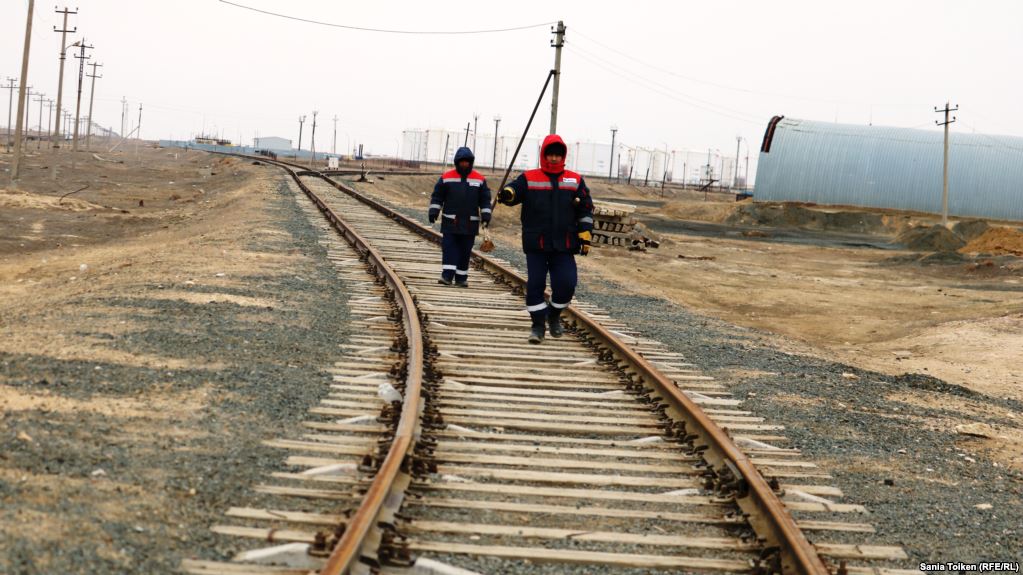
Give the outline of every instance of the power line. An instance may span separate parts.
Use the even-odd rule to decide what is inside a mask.
[[[269,11],[225,0],[218,0],[222,3],[263,14],[295,21],[331,27],[358,31],[397,34],[420,35],[461,35],[495,33],[517,31],[548,26],[555,23],[553,21],[515,27],[492,29],[456,31],[422,31],[387,29],[353,26],[322,21],[293,16]]]
[[[615,65],[596,59],[600,57],[591,56],[587,53],[572,46],[566,46],[571,52],[581,57],[585,60],[609,72],[639,85],[647,89],[696,108],[744,122],[760,126],[764,123],[751,114],[739,111],[722,108],[711,103],[677,91],[669,87],[634,73],[627,70],[622,71],[611,68]]]
[[[855,102],[831,99],[819,98],[778,93],[733,86],[680,74],[671,70],[650,63],[605,44],[580,32],[575,31],[576,35],[591,43],[655,70],[685,80],[723,89],[755,95],[765,95],[790,99],[833,104],[864,104],[861,102]]]

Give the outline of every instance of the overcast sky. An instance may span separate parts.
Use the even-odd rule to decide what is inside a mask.
[[[188,138],[205,129],[248,144],[256,134],[297,139],[298,116],[320,110],[316,148],[330,150],[334,115],[338,116],[338,149],[363,142],[371,153],[394,154],[404,128],[462,128],[478,112],[481,133],[493,133],[493,116],[501,115],[501,133],[520,133],[554,58],[549,23],[562,18],[568,29],[563,59],[558,130],[567,140],[609,142],[611,125],[619,126],[618,139],[630,145],[678,149],[717,148],[734,155],[737,135],[746,138],[756,154],[767,121],[775,114],[808,119],[935,129],[933,108],[948,99],[961,107],[954,129],[1023,136],[1020,60],[1023,50],[1023,3],[1013,0],[968,2],[899,0],[840,2],[813,0],[739,0],[605,3],[568,1],[462,2],[419,1],[237,0],[242,5],[350,26],[422,31],[462,31],[545,24],[520,31],[467,35],[386,34],[322,26],[260,14],[214,0],[79,0],[70,24],[96,48],[89,53],[103,65],[96,90],[95,120],[119,128],[122,96],[128,99],[134,117],[143,103],[142,134],[144,138]],[[60,20],[52,3],[36,2],[28,84],[56,99]],[[19,76],[27,0],[2,0],[0,23],[0,80]],[[65,83],[65,107],[73,110],[78,61],[69,57]],[[548,93],[531,133],[546,134],[550,111]],[[38,122],[35,102],[30,115]]]

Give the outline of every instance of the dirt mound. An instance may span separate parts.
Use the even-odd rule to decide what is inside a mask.
[[[714,202],[680,202],[666,204],[658,213],[672,219],[701,221],[719,223],[727,221],[737,209],[741,209],[742,204]]]
[[[790,203],[771,204],[750,202],[741,204],[723,222],[731,224],[760,225],[774,227],[791,227],[809,229],[865,233],[885,233],[890,231],[889,225],[882,214],[853,211],[824,211],[812,209],[796,204]]]
[[[964,220],[956,223],[952,228],[953,233],[964,239],[964,241],[969,242],[980,236],[990,229],[991,227],[985,220]]]
[[[967,243],[944,226],[935,225],[933,226],[923,226],[908,228],[897,236],[897,241],[905,245],[908,249],[916,251],[932,251],[936,252],[947,251],[956,251]]]
[[[958,250],[962,253],[981,253],[997,255],[1008,255],[1023,256],[1023,232],[1012,228],[1004,227],[995,227],[989,229]]]
[[[59,196],[49,196],[31,193],[19,190],[0,189],[0,207],[11,208],[36,209],[55,209],[72,211],[103,210],[108,208],[100,205],[70,197],[60,200]]]

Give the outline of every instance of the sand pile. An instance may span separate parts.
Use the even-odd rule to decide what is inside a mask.
[[[953,252],[963,247],[967,243],[950,230],[940,225],[922,226],[908,228],[897,236],[897,241],[905,245],[908,249],[916,251],[949,252]]]
[[[761,203],[745,202],[739,204],[722,222],[730,224],[752,225],[774,227],[781,227],[859,233],[892,233],[882,214],[857,211],[825,211],[806,207],[792,203]]]
[[[996,255],[1008,255],[1023,256],[1023,232],[1012,228],[1004,227],[994,227],[989,229],[958,250],[962,253],[980,253]]]

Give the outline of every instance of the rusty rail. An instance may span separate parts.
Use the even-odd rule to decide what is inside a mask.
[[[690,441],[714,471],[713,484],[721,493],[732,496],[748,518],[756,534],[765,544],[765,564],[761,565],[762,572],[809,575],[826,575],[830,571],[779,498],[775,490],[749,459],[731,440],[725,431],[707,416],[702,409],[646,359],[584,311],[569,305],[567,318],[591,337],[636,385],[644,385],[669,405],[668,412],[676,421],[676,433]],[[380,510],[382,502],[394,481],[394,477],[382,477],[387,473],[397,474],[402,459],[413,447],[412,432],[396,434],[394,443],[365,500],[320,575],[342,575],[356,557],[363,542],[356,537],[365,537]],[[371,198],[318,172],[304,170],[298,173],[280,161],[274,163],[282,165],[298,180],[298,175],[315,176],[431,241],[440,243],[441,234]],[[505,279],[510,284],[524,287],[527,279],[474,249],[473,255],[485,270]],[[337,216],[300,182],[299,184],[333,223]],[[401,282],[394,276],[396,291],[411,299]],[[406,417],[412,411],[407,400],[402,413],[402,422],[406,423]],[[417,318],[413,313],[411,318],[417,334],[422,334]],[[418,366],[422,369],[422,349],[419,348]],[[379,258],[375,251],[363,242],[368,252]],[[350,229],[343,234],[359,237]],[[414,344],[410,328],[409,349]],[[380,268],[389,270],[380,258]],[[412,385],[410,368],[409,390]],[[421,379],[415,383],[418,391]]]
[[[423,332],[414,299],[401,280],[376,249],[351,228],[311,190],[301,182],[300,175],[319,175],[306,170],[298,170],[284,162],[268,160],[264,158],[265,162],[277,165],[285,169],[324,215],[334,228],[374,266],[376,272],[393,291],[395,301],[402,311],[402,319],[407,347],[406,366],[407,373],[401,412],[391,445],[361,505],[347,523],[343,534],[332,551],[321,573],[337,575],[347,572],[362,554],[364,545],[380,514],[387,496],[395,487],[396,479],[412,452],[421,429],[420,417],[423,409],[421,397],[424,366]]]

